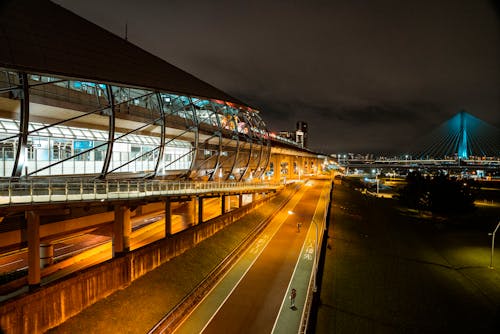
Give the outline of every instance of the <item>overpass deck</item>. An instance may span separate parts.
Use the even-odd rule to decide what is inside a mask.
[[[277,189],[283,185],[279,183],[267,183],[261,182],[257,183],[245,182],[192,182],[152,180],[142,181],[86,181],[82,180],[78,181],[67,180],[58,182],[51,181],[43,182],[37,181],[0,183],[0,208],[15,205],[25,205],[81,201],[99,201],[129,199],[140,199],[157,196],[184,196],[220,193],[235,193],[267,191]]]
[[[418,168],[431,169],[460,169],[462,170],[467,169],[500,170],[500,161],[496,160],[458,160],[448,159],[444,160],[432,159],[419,159],[417,160],[353,160],[339,161],[339,166],[350,168],[382,168],[405,169],[414,169]]]

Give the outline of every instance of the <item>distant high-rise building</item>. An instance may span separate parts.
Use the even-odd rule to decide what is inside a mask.
[[[295,133],[289,131],[283,130],[285,131],[281,131],[277,134],[281,137],[286,139],[293,140],[295,139]]]
[[[292,141],[294,141],[300,146],[304,148],[307,148],[308,136],[308,125],[306,122],[302,121],[298,121],[295,126],[297,126],[295,131],[291,131],[285,130],[279,132],[278,135],[282,138],[288,139]]]
[[[302,121],[298,121],[296,124],[296,142],[303,147],[307,147],[308,145],[308,126],[307,122]]]

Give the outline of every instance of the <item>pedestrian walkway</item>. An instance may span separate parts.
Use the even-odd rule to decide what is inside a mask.
[[[155,180],[125,180],[103,181],[92,179],[75,181],[71,179],[65,179],[58,181],[30,181],[19,180],[18,182],[0,181],[0,207],[4,206],[26,204],[80,201],[86,200],[90,201],[144,198],[153,196],[196,195],[207,193],[218,193],[237,192],[242,190],[253,192],[279,189],[283,187],[282,183],[260,182],[249,183],[245,182],[190,182]]]

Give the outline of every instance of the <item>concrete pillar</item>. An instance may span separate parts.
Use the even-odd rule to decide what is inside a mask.
[[[172,217],[171,202],[169,198],[168,197],[165,201],[165,237],[166,237],[172,234]]]
[[[269,166],[270,166],[272,162],[273,166],[274,172],[273,176],[272,181],[276,183],[280,181],[281,173],[281,166],[280,155],[278,154],[273,154],[272,156],[271,154]]]
[[[190,199],[187,203],[187,218],[190,226],[192,226],[196,225],[196,207],[195,198],[190,198]]]
[[[198,197],[198,224],[204,223],[203,222],[203,197],[199,196],[201,197]]]
[[[40,266],[40,216],[36,212],[32,211],[26,211],[27,229],[28,253],[28,282],[30,289],[37,288],[40,284],[41,277]]]
[[[257,193],[252,193],[251,196],[251,201],[252,203],[256,201],[257,197]]]
[[[279,155],[277,155],[275,160],[274,177],[274,182],[280,182],[281,180],[281,156]]]
[[[130,208],[126,206],[122,205],[116,205],[115,208],[115,217],[113,227],[113,257],[114,257],[127,252],[130,250],[131,220],[130,222]]]
[[[298,169],[297,171],[299,180],[303,178],[304,171],[303,158],[304,157],[301,156],[297,157],[297,164]]]
[[[293,157],[290,157],[290,166],[289,170],[290,176],[292,179],[297,179],[298,177],[298,165],[297,160],[295,156],[291,156]]]
[[[243,205],[243,198],[244,194],[240,194],[238,197],[238,208],[241,208]]]
[[[227,201],[227,197],[226,195],[222,195],[220,198],[221,202],[221,215],[225,214],[227,209],[226,203]]]
[[[43,268],[52,264],[53,263],[54,253],[54,248],[53,244],[49,243],[44,243],[40,244],[40,268]]]
[[[294,177],[293,178],[294,173],[293,168],[293,157],[289,156],[288,156],[286,160],[287,164],[287,172],[286,176],[287,180],[293,179]]]

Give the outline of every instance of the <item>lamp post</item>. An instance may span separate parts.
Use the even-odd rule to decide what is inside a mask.
[[[313,288],[313,292],[317,292],[317,284],[316,280],[317,278],[318,262],[319,258],[317,254],[318,254],[319,242],[319,231],[317,223],[314,219],[310,220],[314,223],[316,235],[315,242],[315,249],[313,263],[313,275],[314,273],[313,281],[314,285]],[[289,215],[295,215],[293,214],[300,216],[303,218],[305,217],[290,210],[288,212]]]
[[[488,234],[492,236],[491,252],[490,261],[489,269],[494,269],[493,261],[494,251],[494,247],[495,235],[500,225],[500,221],[499,221],[495,229],[492,233],[490,233]]]

